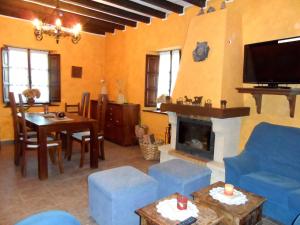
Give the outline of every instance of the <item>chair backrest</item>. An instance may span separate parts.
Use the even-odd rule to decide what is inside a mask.
[[[245,153],[253,155],[260,163],[260,170],[264,170],[279,174],[283,176],[290,177],[300,180],[300,161],[300,128],[277,125],[263,122],[257,125],[253,131],[245,147]]]
[[[9,99],[10,105],[12,116],[13,121],[14,135],[14,139],[17,140],[18,140],[20,131],[19,122],[18,124],[17,108],[14,94],[13,92],[9,92]]]
[[[71,113],[75,113],[79,114],[80,109],[80,105],[79,103],[75,104],[69,104],[65,103],[65,112]]]
[[[29,139],[27,138],[27,129],[25,117],[25,110],[23,101],[22,94],[17,95],[19,96],[19,110],[21,114],[21,117],[19,121],[20,121],[20,130],[23,134],[24,141],[25,140]]]
[[[79,113],[80,116],[88,117],[89,109],[90,97],[90,93],[88,92],[84,92],[82,95],[82,97]]]
[[[108,100],[107,95],[103,95],[101,93],[98,97],[97,108],[97,114],[96,118],[98,122],[98,130],[100,131],[104,131],[105,122],[105,118],[107,106]]]

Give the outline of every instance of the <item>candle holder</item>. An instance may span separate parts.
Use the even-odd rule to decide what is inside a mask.
[[[177,196],[177,208],[180,210],[185,210],[187,209],[187,205],[188,199],[186,196],[179,194]]]
[[[224,189],[224,194],[228,196],[232,196],[233,195],[234,187],[232,184],[225,184]]]

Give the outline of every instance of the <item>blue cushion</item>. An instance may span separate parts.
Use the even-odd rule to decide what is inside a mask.
[[[299,214],[300,212],[300,189],[296,189],[296,190],[291,191],[288,196],[288,203],[291,210],[296,210]]]
[[[294,225],[300,225],[300,213],[297,218],[295,220],[293,224]]]
[[[149,168],[149,175],[153,177],[159,181],[159,198],[165,197],[176,192],[180,193],[187,196],[200,189],[209,185],[210,183],[211,170],[209,168],[196,165],[180,159],[175,159],[154,165]]]
[[[91,174],[88,179],[89,197],[89,207],[91,216],[95,219],[98,224],[103,225],[139,225],[139,216],[134,211],[157,200],[157,195],[158,185],[157,181],[140,171],[130,166],[124,166],[117,168],[103,171]]]
[[[240,180],[240,186],[245,189],[252,192],[265,197],[271,201],[279,202],[287,208],[288,206],[288,193],[292,190],[300,187],[300,183],[298,181],[285,177],[279,175],[264,171],[259,171],[261,172],[256,172],[247,174],[242,176]]]
[[[80,225],[80,223],[75,217],[68,213],[64,211],[56,210],[53,210],[44,212],[32,215],[22,220],[15,224],[16,225],[60,225],[58,224],[65,225]]]

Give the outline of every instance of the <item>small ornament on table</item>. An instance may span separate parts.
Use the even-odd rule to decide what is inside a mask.
[[[26,97],[27,101],[27,104],[31,106],[35,103],[35,98],[39,98],[41,94],[39,90],[37,89],[31,89],[29,88],[25,90],[21,93]]]
[[[232,184],[225,184],[224,187],[224,194],[228,196],[232,196],[233,195],[234,187]]]
[[[179,194],[177,196],[177,208],[180,210],[186,210],[187,208],[188,198],[186,196]]]

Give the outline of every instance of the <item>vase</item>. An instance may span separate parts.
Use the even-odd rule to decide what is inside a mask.
[[[34,98],[27,98],[27,104],[31,106],[32,106],[35,102]]]

